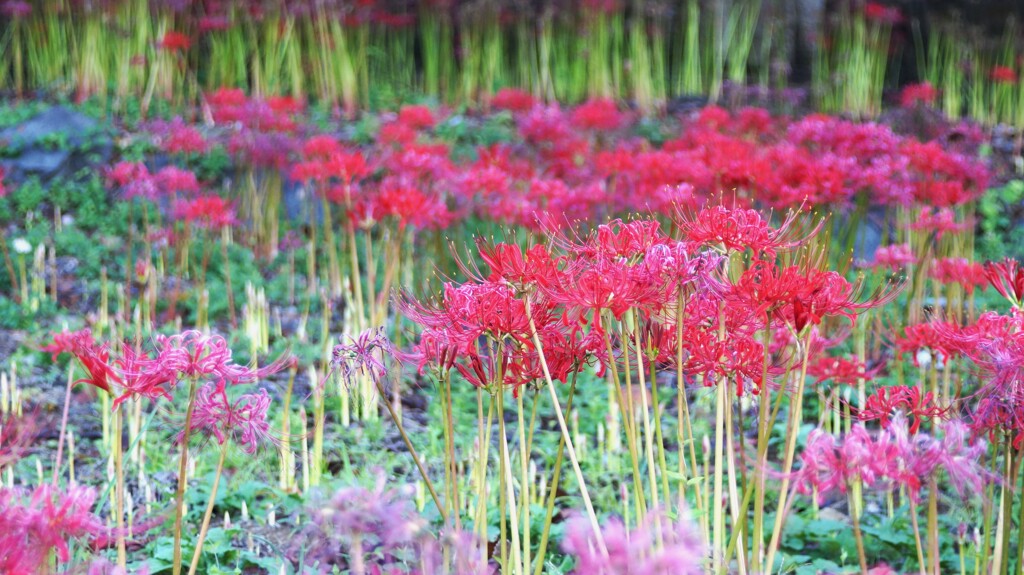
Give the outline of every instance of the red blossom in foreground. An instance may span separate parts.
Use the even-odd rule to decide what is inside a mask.
[[[658,575],[670,573],[674,575],[701,575],[707,572],[708,553],[698,526],[686,516],[675,520],[661,514],[656,518],[653,512],[639,527],[631,529],[620,520],[613,517],[603,523],[601,528],[603,540],[607,543],[608,556],[599,552],[590,523],[583,517],[577,517],[569,521],[562,547],[565,552],[575,557],[576,565],[572,573],[578,575]]]
[[[800,456],[801,468],[794,475],[794,485],[799,492],[823,498],[832,493],[846,493],[853,483],[859,482],[868,488],[884,490],[906,488],[910,497],[918,501],[922,487],[944,472],[959,495],[964,498],[981,492],[989,478],[979,459],[986,450],[984,441],[969,442],[968,427],[960,420],[951,420],[937,426],[942,438],[911,433],[902,414],[896,414],[888,428],[872,435],[860,424],[854,425],[850,432],[840,439],[820,429],[815,429],[809,434],[805,448]]]
[[[1013,306],[1020,308],[1024,302],[1024,269],[1016,259],[1007,258],[1002,261],[986,263],[984,269],[989,282],[1003,297],[1010,301]]]
[[[6,175],[6,171],[4,167],[0,165],[0,198],[6,196],[7,192],[4,182]]]
[[[7,574],[33,574],[51,572],[54,558],[61,563],[67,563],[70,559],[69,543],[74,540],[85,540],[104,536],[107,530],[103,521],[91,512],[97,495],[91,487],[73,486],[62,492],[47,483],[30,492],[15,488],[0,487],[0,572]]]

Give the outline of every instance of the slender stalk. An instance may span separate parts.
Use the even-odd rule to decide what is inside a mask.
[[[784,525],[784,513],[780,512],[786,507],[786,499],[795,452],[797,438],[802,418],[802,411],[803,395],[809,355],[808,345],[810,338],[808,334],[803,350],[802,365],[792,399],[791,409],[787,431],[785,459],[782,472],[783,477],[780,489],[779,511],[776,516],[765,565],[765,571],[771,571],[781,538]]]
[[[174,544],[172,570],[173,575],[180,575],[182,567],[181,563],[182,559],[181,541],[182,537],[182,526],[184,507],[184,498],[187,482],[188,445],[190,437],[191,423],[197,390],[197,382],[196,378],[190,378],[189,391],[185,422],[181,440],[181,450],[179,461],[178,484],[177,483],[174,535]]]
[[[926,565],[919,525],[917,504],[911,497],[910,501],[911,521],[914,534],[919,571],[919,575],[926,575]]]
[[[565,443],[567,452],[578,482],[590,522],[595,534],[596,542],[600,553],[604,556],[608,556],[608,551],[593,506],[576,454],[553,382],[544,354],[543,350],[532,314],[529,298],[524,298],[525,308],[531,331],[532,337],[549,391],[555,408],[555,412]]]
[[[394,408],[388,399],[382,385],[378,378],[372,376],[378,392],[384,400],[383,402],[392,418],[416,465],[424,482],[432,497],[442,519],[442,522],[447,523],[448,517],[433,485],[417,453],[404,429],[396,415]]]
[[[860,526],[860,513],[856,505],[852,494],[854,489],[848,489],[848,499],[849,503],[851,520],[853,528],[861,575],[867,575],[868,571],[867,562],[863,537]]]
[[[114,466],[116,486],[115,503],[116,523],[117,531],[116,537],[117,559],[119,568],[126,569],[127,560],[124,524],[125,500],[122,433],[123,419],[123,410],[120,406],[115,409],[113,431]]]
[[[61,424],[58,440],[58,444],[52,476],[52,482],[55,487],[58,483],[58,479],[62,462],[63,449],[67,426],[72,391],[74,379],[73,378],[74,368],[73,364],[69,365],[67,384]]]
[[[189,568],[188,575],[195,575],[202,553],[203,544],[207,535],[213,510],[215,503],[221,477],[222,477],[224,464],[229,443],[226,439],[222,444],[213,482],[210,495],[206,506],[200,531],[196,543],[196,547]]]
[[[728,565],[724,562],[724,511],[722,507],[723,487],[723,464],[724,432],[727,386],[720,381],[716,387],[715,443],[714,450],[713,511],[712,534],[713,572],[717,574],[725,574]]]
[[[541,575],[544,564],[543,558],[545,557],[554,510],[554,504],[558,489],[563,459],[565,444],[565,438],[561,436],[557,451],[551,483],[550,483],[545,515],[545,520],[538,548],[537,557],[542,558],[536,565],[534,575]],[[576,373],[575,371],[570,386],[566,409],[571,413],[576,384]]]

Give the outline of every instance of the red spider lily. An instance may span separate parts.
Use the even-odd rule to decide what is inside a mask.
[[[982,442],[967,442],[967,427],[960,420],[951,420],[938,426],[943,435],[941,439],[911,432],[904,417],[899,413],[893,418],[890,427],[872,437],[861,424],[854,425],[850,432],[839,441],[833,436],[818,430],[812,431],[808,437],[807,446],[801,455],[802,467],[796,474],[794,484],[799,492],[810,493],[812,486],[821,498],[832,492],[843,492],[856,480],[869,487],[888,489],[903,486],[915,501],[919,498],[921,488],[940,472],[945,471],[951,483],[961,496],[979,492],[989,478],[980,463],[980,458],[987,448]]]
[[[191,171],[179,168],[175,166],[168,166],[163,168],[155,175],[153,180],[159,189],[168,195],[174,195],[178,193],[195,194],[199,193],[201,187],[194,173]]]
[[[962,222],[957,222],[955,213],[951,208],[945,207],[934,210],[923,210],[917,220],[910,225],[911,229],[929,231],[936,233],[936,239],[940,239],[945,235],[949,233],[959,233],[971,228],[972,223],[968,221]]]
[[[1016,72],[1011,67],[1005,66],[994,66],[989,75],[991,80],[997,83],[1004,84],[1015,84],[1017,80]]]
[[[964,258],[938,258],[933,261],[928,274],[941,284],[960,284],[967,294],[971,294],[976,288],[988,285],[988,278],[985,268],[982,264],[971,262]]]
[[[200,196],[192,199],[179,201],[175,206],[175,215],[178,219],[200,227],[215,230],[234,225],[237,221],[232,203],[219,196],[212,195],[210,196]]]
[[[177,372],[169,369],[167,365],[156,362],[147,353],[139,351],[127,344],[122,344],[122,353],[114,362],[122,375],[122,394],[114,400],[113,406],[115,409],[122,403],[130,399],[144,397],[153,400],[160,398],[172,399],[170,392],[179,380]]]
[[[336,139],[330,136],[321,134],[313,136],[308,139],[303,143],[302,150],[303,156],[311,160],[325,160],[333,155],[342,151],[340,144]]]
[[[910,108],[919,105],[933,105],[939,94],[938,90],[928,81],[922,83],[907,85],[900,93],[900,105],[905,108]]]
[[[953,323],[933,321],[904,327],[904,336],[899,336],[894,339],[895,348],[900,353],[910,353],[915,366],[919,366],[921,359],[918,352],[928,351],[930,356],[937,353],[943,361],[959,354],[959,347],[955,341],[960,328]]]
[[[204,137],[196,128],[182,124],[179,119],[170,125],[168,133],[158,140],[158,144],[162,150],[168,153],[193,154],[197,155],[206,153],[208,149],[208,145]]]
[[[104,522],[92,512],[97,493],[90,487],[72,486],[63,491],[44,483],[30,493],[14,488],[0,488],[0,573],[22,574],[50,572],[53,567],[53,559],[66,563],[70,558],[69,542],[76,539],[85,540],[102,535],[107,531]]]
[[[993,442],[999,441],[1004,437],[1009,437],[1014,448],[1019,449],[1024,445],[1024,393],[1017,391],[1004,396],[994,395],[981,398],[975,407],[971,419],[971,431],[976,436],[988,435]]]
[[[467,355],[475,352],[475,345],[478,339],[485,335],[495,340],[511,339],[524,344],[529,341],[530,330],[524,304],[507,284],[494,282],[470,283],[459,286],[448,283],[444,286],[441,301],[421,303],[406,295],[399,298],[398,305],[404,316],[431,331],[431,338],[441,344],[433,347],[433,351],[449,350],[460,355]],[[543,324],[543,310],[534,309],[536,323]]]
[[[423,193],[419,188],[403,186],[396,184],[383,185],[368,201],[367,211],[380,218],[391,217],[396,219],[400,230],[404,230],[408,226],[423,229],[443,228],[447,226],[452,217],[443,201],[439,197]]]
[[[529,111],[536,105],[537,101],[532,95],[524,91],[513,88],[502,88],[495,93],[491,100],[492,107],[499,110],[507,110],[511,112],[520,113]]]
[[[531,284],[540,283],[546,284],[558,274],[558,268],[561,258],[555,258],[543,244],[536,244],[524,252],[518,245],[504,243],[490,244],[482,239],[477,239],[477,252],[490,269],[489,281],[504,281],[521,291]],[[472,273],[463,265],[463,272]]]
[[[421,105],[408,105],[401,108],[398,115],[398,122],[409,128],[416,130],[420,130],[432,128],[436,124],[436,120],[432,111],[427,106]]]
[[[162,49],[175,52],[179,52],[187,50],[191,47],[191,38],[187,35],[183,33],[175,31],[167,31],[159,43],[159,47]]]
[[[887,268],[894,271],[898,271],[907,266],[914,264],[917,260],[909,244],[895,244],[890,246],[879,247],[875,253],[874,260],[871,266],[875,268]]]
[[[900,386],[878,388],[876,393],[868,397],[864,407],[858,411],[858,418],[862,421],[879,420],[883,428],[888,428],[892,416],[896,413],[902,413],[905,418],[910,421],[909,431],[911,435],[916,434],[923,420],[935,418],[943,416],[946,411],[934,405],[932,392],[928,392],[922,395],[920,387]]]
[[[1019,308],[1024,304],[1024,269],[1016,259],[1007,258],[1000,262],[987,262],[984,267],[989,283],[1005,298],[1010,301],[1013,306]]]
[[[400,122],[391,122],[381,126],[377,136],[378,142],[395,146],[401,148],[407,147],[415,143],[418,137],[417,131],[410,127]]]
[[[694,249],[705,246],[730,251],[741,251],[749,249],[755,253],[770,257],[780,250],[792,249],[806,242],[822,228],[820,224],[802,237],[798,235],[796,220],[797,212],[791,212],[779,227],[774,227],[761,217],[760,213],[751,209],[732,209],[719,205],[702,210],[692,217],[682,217],[676,222],[690,246]]]
[[[684,366],[684,371],[689,374],[703,376],[705,386],[728,384],[729,379],[735,380],[737,396],[742,396],[747,382],[752,384],[751,393],[758,395],[764,385],[764,350],[762,344],[749,335],[737,333],[727,333],[725,339],[719,339],[717,328],[704,330],[700,329],[686,330],[684,334],[684,345],[689,357]]]
[[[339,152],[331,155],[326,162],[326,169],[330,175],[349,185],[356,181],[360,180],[370,174],[371,170],[365,158],[361,152]]]
[[[869,20],[880,24],[891,25],[896,24],[902,21],[903,17],[898,7],[887,6],[877,2],[867,2],[864,7],[864,17]]]
[[[166,373],[175,372],[181,377],[190,378],[211,377],[217,380],[233,384],[252,383],[284,368],[289,360],[289,356],[285,355],[259,369],[238,365],[233,362],[232,353],[225,339],[218,335],[205,335],[195,330],[189,330],[173,336],[156,336],[158,353],[150,362],[151,369]]]
[[[665,307],[671,295],[666,284],[654,281],[648,269],[641,265],[631,266],[620,260],[605,257],[587,258],[581,257],[566,263],[564,269],[551,282],[540,286],[544,294],[554,302],[566,305],[571,310],[594,312],[598,319],[601,310],[610,310],[618,320],[631,308],[639,308],[650,311],[659,311]]]
[[[351,388],[357,376],[364,375],[376,381],[384,380],[387,375],[387,369],[385,363],[386,357],[395,355],[395,350],[384,332],[384,327],[368,329],[355,338],[350,338],[351,343],[338,345],[333,348],[331,363],[332,369],[338,369],[342,380]]]
[[[881,369],[881,365],[871,369],[854,357],[849,358],[822,356],[807,365],[807,374],[816,378],[816,385],[828,380],[835,384],[853,385],[862,379],[869,380],[874,378]]]
[[[41,347],[40,350],[51,353],[51,360],[55,362],[60,354],[67,353],[74,354],[78,351],[85,349],[92,349],[96,344],[90,329],[86,328],[75,332],[70,332],[66,330],[58,333],[53,333],[53,342]]]
[[[609,99],[592,99],[578,106],[572,113],[571,120],[574,125],[581,129],[600,131],[612,131],[621,127],[625,119],[622,113],[620,113],[615,102]]]
[[[4,467],[21,460],[30,448],[36,436],[36,418],[31,414],[20,416],[8,414],[0,418],[0,467]]]
[[[106,179],[109,186],[120,188],[126,199],[140,197],[150,200],[156,200],[158,190],[155,181],[144,164],[129,162],[119,162],[106,172]]]
[[[192,434],[199,432],[211,434],[222,446],[229,438],[247,453],[255,454],[260,446],[270,440],[270,425],[266,418],[271,399],[264,388],[255,393],[243,394],[232,402],[228,399],[225,388],[221,385],[206,384],[199,388],[196,395],[190,428]],[[183,431],[179,438],[185,436]]]
[[[87,373],[86,377],[78,380],[73,384],[86,383],[113,395],[112,385],[123,386],[123,381],[110,362],[109,351],[106,345],[101,345],[94,342],[88,343],[81,341],[71,350]],[[91,339],[91,333],[87,336]]]

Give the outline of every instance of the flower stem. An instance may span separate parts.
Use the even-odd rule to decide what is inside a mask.
[[[432,497],[442,519],[442,522],[447,523],[448,517],[432,483],[419,457],[403,427],[395,414],[394,408],[387,399],[384,389],[378,378],[373,377],[378,392],[384,400],[383,401],[411,455]]]
[[[855,502],[852,494],[853,492],[852,488],[848,490],[848,496],[850,511],[850,516],[853,528],[858,557],[859,564],[862,575],[867,575],[868,571],[867,562],[863,537],[860,526],[860,514],[859,509],[855,506]]]
[[[553,516],[555,499],[557,495],[565,447],[565,438],[561,436],[554,464],[554,469],[549,489],[544,526],[542,531],[538,549],[537,557],[541,558],[545,557]],[[575,372],[570,386],[567,404],[567,412],[571,412],[576,384],[576,377]],[[544,564],[544,560],[539,560],[535,568],[534,575],[541,575]]]
[[[123,408],[119,406],[115,409],[113,432],[114,466],[116,485],[115,509],[117,533],[116,537],[117,557],[118,567],[124,570],[127,564],[124,527],[125,495],[122,433],[123,421]]]
[[[196,543],[196,547],[189,568],[188,575],[195,575],[202,552],[203,545],[207,534],[222,474],[228,446],[228,441],[225,440],[221,446],[220,454],[209,498],[205,510],[200,532]]]
[[[537,351],[540,364],[555,408],[555,412],[566,447],[567,452],[578,482],[590,522],[595,534],[596,542],[601,555],[607,557],[608,552],[579,463],[576,454],[553,382],[547,363],[532,314],[529,298],[524,298],[525,310],[529,323],[533,341]]]
[[[179,461],[178,483],[176,494],[176,503],[174,533],[174,544],[172,568],[172,575],[180,575],[181,571],[182,552],[181,548],[183,515],[184,511],[184,497],[187,481],[188,446],[192,418],[197,390],[197,379],[191,378],[189,386],[189,394],[184,427],[181,438],[181,451]]]

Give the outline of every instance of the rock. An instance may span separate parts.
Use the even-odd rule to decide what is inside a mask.
[[[86,166],[106,165],[112,157],[113,141],[108,131],[99,124],[95,119],[66,107],[58,105],[51,107],[19,124],[0,131],[0,147],[6,149],[6,158],[0,161],[13,182],[24,181],[27,177],[36,176],[45,182],[58,177],[69,178]]]

